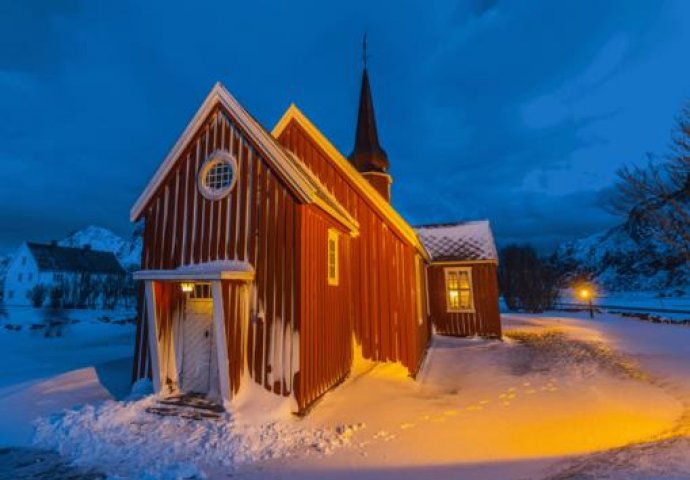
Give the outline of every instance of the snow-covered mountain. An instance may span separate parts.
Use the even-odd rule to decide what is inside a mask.
[[[588,276],[608,291],[650,291],[670,293],[677,293],[681,291],[690,291],[690,267],[681,259],[669,253],[669,248],[632,219],[608,230],[559,245],[552,258],[560,270],[571,276]]]
[[[90,245],[92,249],[113,252],[125,269],[139,268],[140,263],[141,252],[142,246],[142,235],[141,226],[138,225],[129,239],[125,239],[105,228],[91,225],[83,229],[77,230],[58,243],[62,246],[73,247],[82,247],[86,245]]]

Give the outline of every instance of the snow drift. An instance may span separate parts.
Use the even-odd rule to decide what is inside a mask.
[[[147,412],[146,408],[155,405],[156,397],[150,396],[140,400],[126,402],[106,401],[96,405],[88,405],[37,420],[34,425],[36,430],[35,443],[38,447],[53,450],[73,460],[75,466],[87,469],[92,468],[128,478],[176,478],[205,477],[204,465],[223,466],[230,471],[241,466],[266,460],[307,454],[327,455],[337,448],[348,444],[361,425],[339,425],[334,428],[303,428],[297,418],[286,418],[253,423],[247,423],[227,412],[218,420],[211,419],[191,420],[175,416],[163,417]]]

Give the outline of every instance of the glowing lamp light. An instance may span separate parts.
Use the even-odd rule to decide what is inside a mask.
[[[181,283],[181,288],[182,292],[188,293],[193,291],[194,287],[194,284],[192,283]]]
[[[581,298],[586,300],[590,298],[592,294],[590,290],[587,288],[581,288],[578,293]]]
[[[575,293],[583,301],[587,302],[589,313],[590,318],[594,318],[594,314],[593,297],[595,297],[596,293],[595,289],[590,285],[583,285],[575,289]]]
[[[449,293],[450,298],[453,299],[457,299],[459,295],[459,292],[456,290],[450,290]]]

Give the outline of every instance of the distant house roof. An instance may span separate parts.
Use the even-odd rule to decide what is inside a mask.
[[[488,220],[457,223],[422,225],[415,227],[417,234],[429,253],[433,261],[465,261],[488,260],[497,260],[498,256],[491,228]]]
[[[52,244],[43,244],[27,242],[27,246],[32,254],[38,266],[39,271],[84,272],[99,274],[124,274],[125,272],[115,256],[112,252],[99,251],[88,248],[78,248],[64,247]]]

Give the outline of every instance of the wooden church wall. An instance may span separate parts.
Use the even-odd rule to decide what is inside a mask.
[[[501,337],[501,330],[500,315],[498,307],[498,291],[496,265],[492,263],[477,263],[473,264],[463,263],[462,266],[470,266],[472,270],[472,284],[475,313],[447,312],[446,293],[444,265],[433,265],[429,267],[430,308],[432,322],[437,333],[445,335],[458,336],[468,336]]]
[[[362,348],[365,358],[381,361],[401,361],[414,375],[419,367],[429,341],[429,331],[426,314],[420,323],[417,318],[417,298],[414,264],[416,250],[405,241],[390,223],[375,210],[371,203],[297,123],[293,120],[282,133],[278,140],[303,160],[360,224],[360,235],[351,242],[352,289],[349,296],[355,335]],[[425,292],[420,292],[420,297],[424,297]]]
[[[349,234],[336,225],[330,218],[314,205],[302,205],[300,211],[301,235],[299,257],[300,269],[302,273],[300,289],[300,361],[298,403],[301,411],[347,375],[352,363],[352,322],[349,295],[351,284],[349,264],[351,240]],[[328,244],[328,231],[331,227],[340,230],[338,251],[339,259],[339,278],[338,285],[329,285],[327,272]]]
[[[299,204],[280,179],[276,176],[258,150],[233,122],[227,112],[217,106],[196,134],[145,209],[143,216],[145,221],[142,269],[172,269],[184,265],[227,259],[245,261],[254,266],[256,292],[251,294],[253,311],[248,333],[251,350],[247,352],[249,372],[256,381],[270,390],[286,395],[291,394],[294,372],[292,362],[279,362],[279,356],[298,357],[298,352],[292,352],[293,342],[289,340],[298,329],[295,313],[296,307],[295,261],[297,234],[292,225]],[[238,161],[238,181],[231,194],[219,201],[209,201],[199,193],[196,184],[197,172],[208,155],[218,148],[231,152]],[[137,374],[146,373],[149,364],[147,342],[137,340],[139,357],[135,359]],[[232,306],[235,297],[230,286],[225,285],[224,294]],[[141,323],[138,334],[146,335],[145,323]],[[238,379],[239,371],[230,366],[231,375]],[[226,325],[226,331],[233,332],[234,325]],[[231,356],[231,362],[237,362],[237,358]]]

